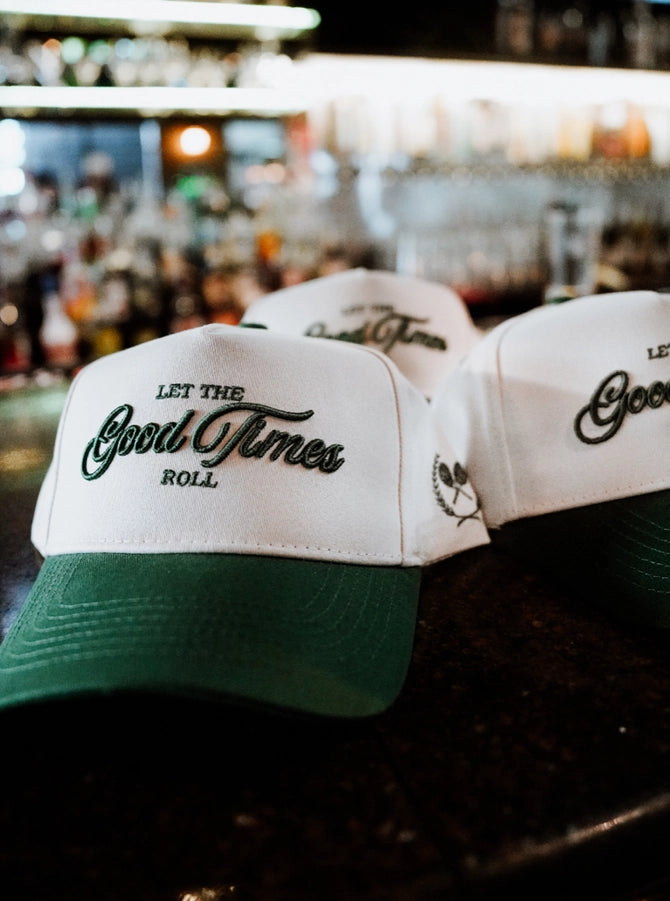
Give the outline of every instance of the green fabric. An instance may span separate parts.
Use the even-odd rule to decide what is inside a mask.
[[[259,556],[199,554],[132,555],[111,553],[56,556],[46,559],[30,594],[0,648],[0,707],[31,701],[102,692],[143,691],[261,703],[325,716],[358,717],[379,713],[391,704],[402,687],[411,655],[421,571],[417,568],[377,567]]]
[[[512,522],[491,533],[493,543],[527,560],[562,585],[566,585],[590,602],[631,623],[661,628],[670,628],[670,491],[661,491],[567,510]]]

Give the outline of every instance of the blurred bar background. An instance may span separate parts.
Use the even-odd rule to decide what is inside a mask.
[[[314,9],[279,3],[233,3],[204,0],[140,0],[110,4],[108,17],[93,16],[81,0],[0,0],[0,375],[13,378],[41,371],[71,372],[91,359],[158,335],[210,321],[237,322],[247,305],[262,293],[344,268],[365,266],[418,275],[447,284],[463,296],[475,319],[488,320],[585,293],[670,286],[670,5],[649,2],[585,3],[502,0],[441,9],[419,4],[401,12],[368,10],[364,18],[353,2],[322,2]]]

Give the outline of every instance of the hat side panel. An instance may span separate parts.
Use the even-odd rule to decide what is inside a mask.
[[[499,369],[498,353],[500,340],[506,329],[499,327],[495,334],[490,333],[469,352],[458,367],[446,376],[431,403],[438,426],[447,437],[457,459],[465,469],[479,498],[487,528],[496,527],[515,515],[516,507],[515,485],[508,442],[507,423],[503,415],[503,409],[506,402]]]
[[[56,432],[52,456],[44,478],[40,487],[31,525],[31,541],[33,545],[43,557],[47,555],[51,518],[55,497],[57,473],[64,426],[67,420],[68,408],[77,389],[83,370],[80,370],[71,383],[61,414]]]
[[[403,513],[405,555],[421,564],[429,564],[467,549],[488,543],[490,538],[483,520],[480,500],[461,457],[455,451],[447,433],[438,422],[428,401],[418,395],[418,390],[404,379],[397,383],[403,437],[401,502]]]

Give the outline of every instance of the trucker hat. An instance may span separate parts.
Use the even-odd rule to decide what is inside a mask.
[[[388,271],[379,271],[356,268],[313,279],[260,297],[249,306],[242,317],[242,324],[262,326],[287,333],[335,339],[368,345],[388,355],[425,396],[429,397],[439,381],[482,336],[461,297],[445,285]]]
[[[431,406],[477,489],[492,542],[531,560],[537,568],[618,616],[641,624],[670,627],[670,462],[666,449],[670,428],[670,295],[645,290],[586,296],[563,304],[543,306],[512,318],[493,328],[443,382]]]
[[[381,712],[397,698],[410,662],[422,566],[488,541],[473,489],[430,416],[427,401],[384,355],[367,348],[211,323],[117,352],[85,366],[73,380],[59,423],[53,456],[37,500],[31,539],[44,560],[33,587],[0,647],[0,707],[75,695],[135,691],[263,704],[289,711],[338,717],[360,717]]]

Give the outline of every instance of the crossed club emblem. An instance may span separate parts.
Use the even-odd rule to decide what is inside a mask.
[[[467,474],[459,462],[454,462],[452,470],[436,455],[434,459],[432,477],[434,494],[439,505],[446,515],[454,517],[458,519],[457,525],[460,526],[465,520],[478,518],[480,507],[478,499],[463,488],[467,483],[468,479]],[[460,501],[461,508],[469,502],[473,509],[465,512],[457,512],[455,508],[462,494],[466,501]],[[443,486],[454,491],[450,503],[446,503]]]

